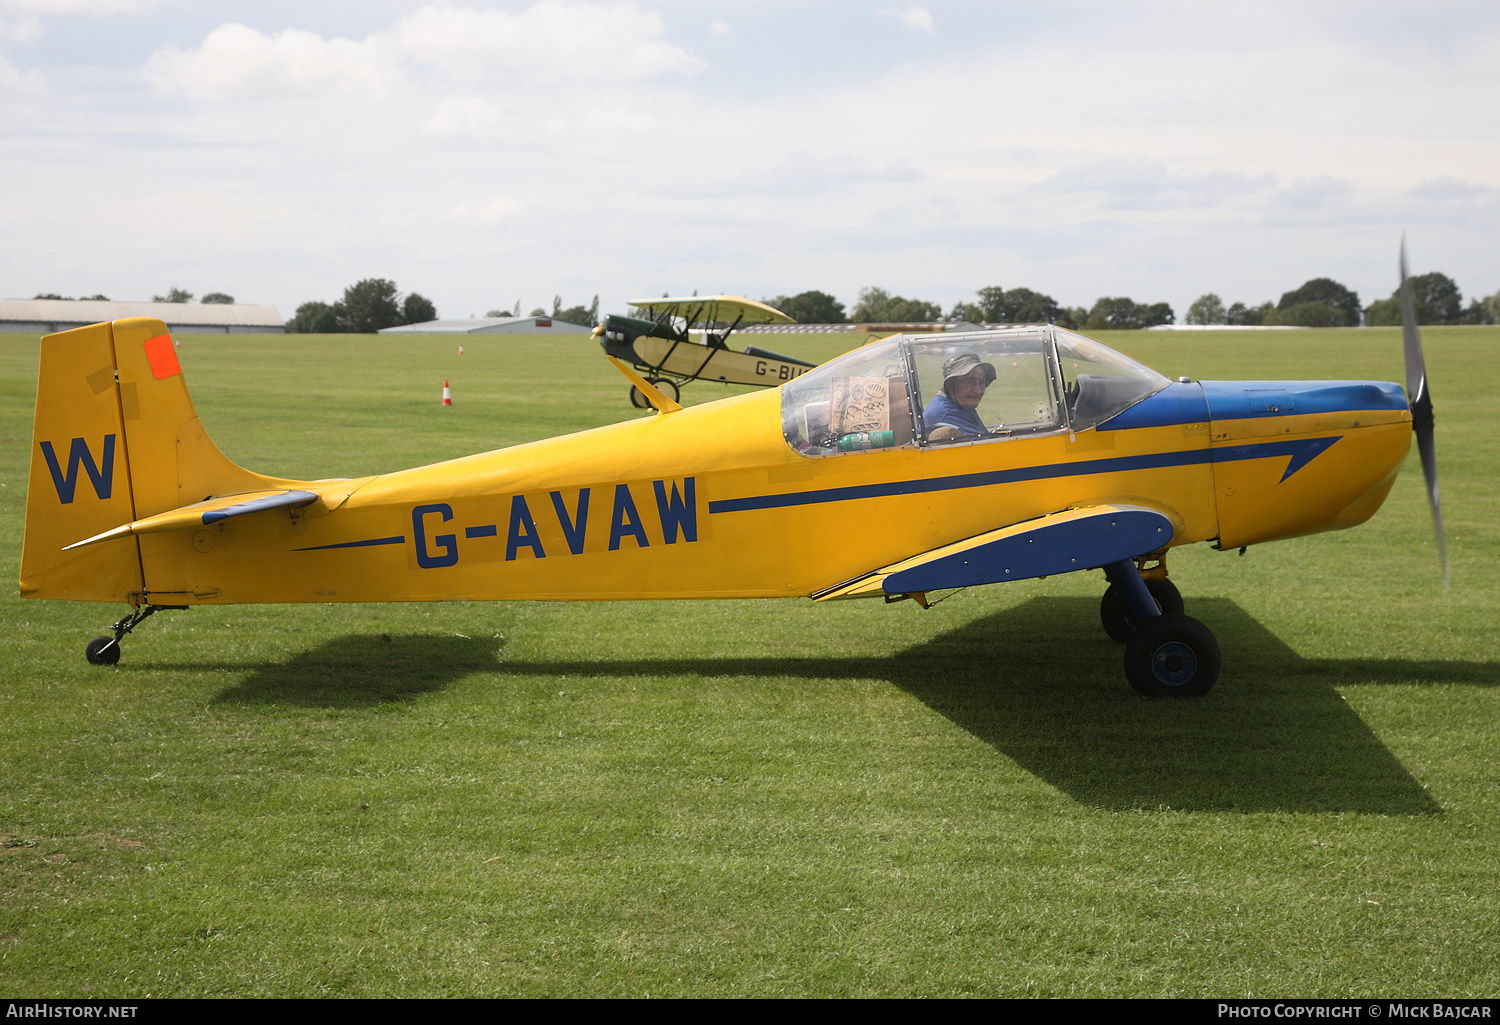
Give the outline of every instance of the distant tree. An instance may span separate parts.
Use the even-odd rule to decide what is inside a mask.
[[[850,317],[856,323],[909,322],[934,322],[943,314],[938,304],[891,295],[883,289],[876,287],[860,289],[859,301]]]
[[[70,299],[59,294],[53,293],[41,293],[32,297],[36,300],[56,300],[71,301]]]
[[[1088,309],[1081,307],[1065,307],[1060,310],[1055,323],[1061,327],[1074,330],[1083,328],[1088,321]]]
[[[1364,312],[1364,325],[1371,327],[1379,327],[1400,326],[1402,322],[1402,314],[1399,296],[1394,296],[1390,298],[1374,301]]]
[[[1098,299],[1089,312],[1086,327],[1093,330],[1108,329],[1134,329],[1143,326],[1146,309],[1127,297],[1105,297]]]
[[[1477,318],[1483,316],[1484,305],[1497,297],[1474,302],[1466,311],[1462,304],[1462,296],[1456,283],[1446,275],[1438,271],[1410,278],[1417,323],[1424,325],[1431,325],[1487,322]],[[1365,312],[1365,323],[1370,326],[1399,326],[1402,322],[1399,287],[1388,299],[1375,301]],[[1495,323],[1493,311],[1488,322]]]
[[[1190,325],[1216,325],[1226,323],[1226,310],[1219,296],[1213,293],[1208,293],[1201,296],[1189,307],[1185,322]]]
[[[1309,300],[1286,307],[1268,311],[1264,315],[1263,323],[1272,326],[1326,327],[1338,327],[1347,326],[1347,315],[1344,310],[1316,300]]]
[[[506,318],[511,316],[511,312],[508,310],[503,310],[493,309],[486,312],[485,316],[489,318]]]
[[[341,304],[329,304],[317,301],[311,301],[300,304],[293,317],[286,322],[285,329],[288,333],[338,333],[346,330],[340,322]]]
[[[164,303],[187,303],[192,301],[194,294],[174,286],[169,290],[165,296],[153,296],[152,302]]]
[[[561,296],[554,296],[553,310],[550,315],[554,319],[591,327],[598,323],[598,312],[599,300],[596,294],[589,307],[579,305],[563,308]]]
[[[779,296],[764,300],[767,304],[785,313],[799,324],[842,323],[849,322],[844,305],[831,295],[813,290],[800,293],[794,296]]]
[[[532,308],[528,314],[531,317],[548,317],[548,312],[542,307]]]
[[[1168,302],[1159,302],[1147,306],[1143,304],[1141,308],[1141,327],[1151,327],[1174,324],[1176,319],[1175,312]]]
[[[375,278],[361,280],[346,288],[342,301],[342,314],[340,318],[344,330],[355,333],[372,333],[402,323],[401,309],[397,301],[397,287],[392,280]]]
[[[1297,305],[1307,302],[1320,302],[1342,312],[1342,317],[1332,326],[1359,326],[1362,316],[1362,309],[1358,295],[1341,284],[1328,278],[1310,279],[1297,289],[1283,294],[1277,305],[1277,310],[1284,312]]]
[[[1264,323],[1265,315],[1275,308],[1268,302],[1256,307],[1247,307],[1244,303],[1236,302],[1229,307],[1225,315],[1225,323],[1234,326],[1258,326]]]
[[[424,323],[438,319],[436,307],[432,302],[420,294],[413,292],[406,296],[402,304],[402,323],[407,324]]]
[[[226,293],[220,292],[213,292],[204,295],[200,300],[201,303],[208,304],[234,304],[234,297]]]
[[[111,301],[109,297],[101,293],[93,295],[81,297],[81,301]]]
[[[974,319],[988,323],[1053,323],[1061,312],[1061,308],[1052,297],[1023,287],[1007,290],[998,286],[980,288],[976,293],[979,300],[974,306],[980,316],[976,318],[967,315],[972,311],[966,306],[964,311],[966,319]]]
[[[1500,324],[1500,292],[1486,298],[1473,300],[1470,308],[1473,318],[1473,323],[1480,324]]]
[[[1410,279],[1419,324],[1452,324],[1462,321],[1462,296],[1456,283],[1446,275],[1438,272],[1434,272],[1414,277]]]

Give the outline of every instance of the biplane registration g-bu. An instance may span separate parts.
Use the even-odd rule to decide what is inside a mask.
[[[647,381],[675,401],[680,395],[680,386],[694,380],[757,386],[777,386],[810,370],[815,364],[753,345],[737,351],[728,345],[729,338],[742,324],[793,324],[792,318],[770,306],[738,296],[695,297],[632,301],[630,305],[647,313],[649,320],[610,315],[592,331],[607,355],[637,368]],[[633,406],[644,409],[652,405],[643,392],[632,384],[629,395]]]
[[[1163,561],[1171,547],[1205,541],[1226,549],[1362,523],[1384,500],[1409,448],[1415,417],[1400,386],[1377,382],[1174,382],[1093,340],[1049,325],[969,334],[897,336],[860,347],[778,387],[684,409],[623,363],[616,363],[659,411],[653,417],[414,469],[349,480],[297,481],[267,477],[233,465],[212,443],[194,412],[173,343],[159,320],[127,319],[52,335],[43,339],[20,589],[28,597],[129,603],[134,609],[86,649],[91,663],[117,662],[122,637],[153,611],[201,604],[479,599],[579,600],[811,596],[815,601],[869,597],[926,603],[943,590],[1103,567],[1111,583],[1101,605],[1105,629],[1125,644],[1125,675],[1142,693],[1200,695],[1216,681],[1221,654],[1210,630],[1184,613]],[[1408,333],[1409,376],[1424,459],[1431,466],[1430,407],[1414,328]]]

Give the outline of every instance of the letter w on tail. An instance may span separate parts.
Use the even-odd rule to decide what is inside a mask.
[[[84,438],[71,438],[66,475],[62,470],[51,442],[41,441],[40,446],[62,504],[71,504],[74,500],[80,464],[86,469],[98,498],[105,500],[111,497],[112,489],[116,434],[107,434],[104,439],[102,457],[99,464],[95,462]]]

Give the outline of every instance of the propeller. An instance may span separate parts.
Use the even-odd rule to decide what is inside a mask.
[[[1405,236],[1403,234],[1400,253],[1400,297],[1402,316],[1406,387],[1413,420],[1413,427],[1421,460],[1442,565],[1445,594],[1450,585],[1450,568],[1442,522],[1434,443],[1434,415],[1408,271]]]

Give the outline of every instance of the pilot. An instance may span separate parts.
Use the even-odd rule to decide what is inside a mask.
[[[996,372],[991,363],[982,362],[973,352],[962,352],[948,359],[942,366],[943,390],[928,403],[923,412],[928,441],[948,441],[988,436],[989,432],[976,411],[990,383],[995,380]]]

